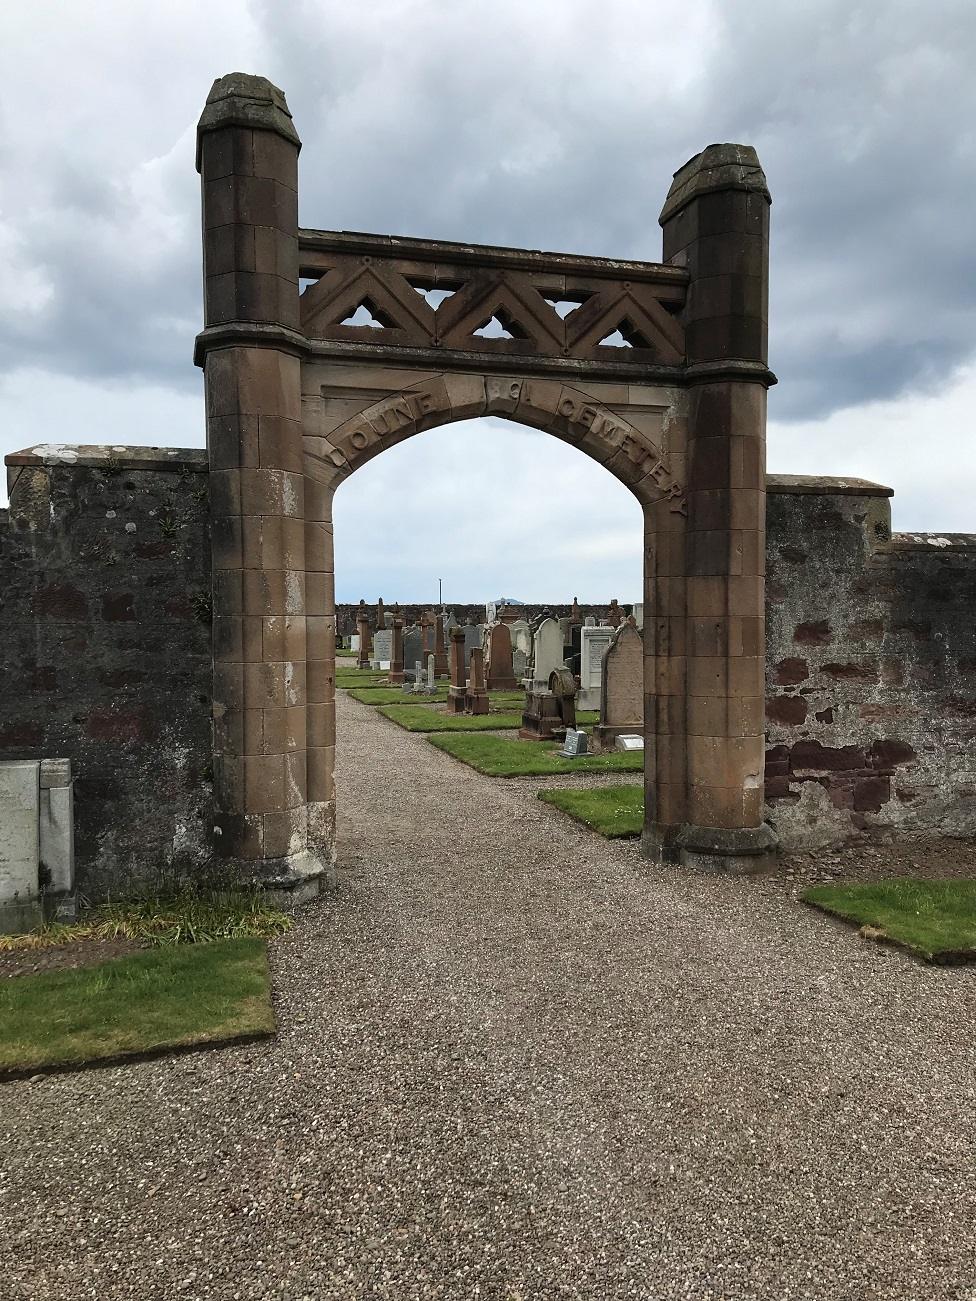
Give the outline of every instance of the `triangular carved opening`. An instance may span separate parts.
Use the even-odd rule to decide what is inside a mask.
[[[586,302],[591,295],[582,295],[578,298],[550,297],[544,295],[546,303],[564,320]]]
[[[341,325],[349,327],[362,327],[378,329],[396,328],[397,322],[388,314],[382,311],[369,297],[365,297],[351,314],[341,321]]]
[[[435,284],[421,280],[409,279],[407,283],[424,298],[430,308],[435,311],[447,300],[452,297],[462,287],[460,282],[452,284]]]
[[[530,337],[510,313],[499,307],[483,324],[472,332],[475,336],[488,339],[498,339],[511,340],[526,339]]]
[[[652,346],[642,332],[629,320],[629,319],[624,318],[615,329],[599,341],[599,346],[622,348],[648,348]]]

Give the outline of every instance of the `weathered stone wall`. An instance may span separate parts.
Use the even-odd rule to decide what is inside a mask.
[[[976,536],[890,534],[889,490],[857,481],[775,478],[770,479],[767,501],[767,814],[787,847],[818,846],[868,831],[969,836],[976,834]]]
[[[207,835],[212,821],[210,718],[210,588],[206,461],[204,452],[113,448],[75,449],[8,458],[11,506],[0,524],[0,758],[67,757],[75,777],[77,885],[85,897],[159,888],[183,872],[198,877],[208,861]]]
[[[210,586],[205,453],[173,449],[51,448],[9,458],[10,517],[0,511],[0,758],[67,757],[76,776],[78,886],[87,897],[156,888],[181,874],[198,876],[207,870],[212,813],[210,713]],[[853,481],[770,478],[767,511],[767,814],[789,848],[833,843],[863,832],[976,835],[976,537],[890,535],[889,490]],[[454,603],[455,617],[483,619],[483,604]],[[585,606],[583,612],[605,617],[608,606]],[[531,619],[545,607],[531,604],[521,611]],[[408,619],[431,607],[404,606]],[[552,604],[552,614],[569,613],[569,604]]]

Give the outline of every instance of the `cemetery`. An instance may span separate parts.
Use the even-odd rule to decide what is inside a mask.
[[[193,1217],[201,1260],[223,1260],[241,1247],[289,1297],[291,1259],[314,1247],[323,1296],[439,1296],[447,1269],[468,1288],[487,1259],[496,1297],[610,1296],[599,1251],[630,1260],[630,1233],[697,1239],[734,1204],[733,1244],[694,1295],[721,1296],[753,1239],[784,1269],[801,1260],[808,1279],[858,1216],[881,1224],[897,1191],[923,1178],[930,1106],[959,1140],[919,1199],[934,1250],[949,1251],[948,1204],[969,1216],[970,1064],[958,1045],[972,1004],[963,984],[976,957],[976,535],[893,532],[890,488],[863,478],[767,474],[765,461],[770,190],[753,147],[712,144],[677,170],[661,211],[662,261],[642,262],[298,226],[298,132],[282,91],[262,78],[233,73],[214,82],[196,132],[203,215],[204,324],[194,346],[206,393],[207,449],[38,443],[6,457],[10,505],[0,516],[0,1030],[0,1082],[17,1115],[12,1149],[22,1200],[33,1148],[45,1144],[60,1197],[98,1171],[88,1231],[102,1269],[111,1197],[137,1220],[151,1193],[161,1217]],[[434,428],[492,414],[564,441],[627,486],[643,511],[641,591],[548,593],[549,604],[480,599],[475,573],[465,600],[433,604],[408,591],[337,603],[332,507],[345,482],[386,449]],[[548,1290],[533,1252],[552,1259],[592,1233],[586,1290]],[[883,1110],[900,1135],[881,1179],[862,1176],[866,1144]],[[478,1260],[428,1265],[428,1245],[476,1238]],[[100,1100],[91,1126],[71,1122],[71,1079]],[[117,1152],[126,1176],[106,1194],[105,1151]],[[892,1250],[911,1265],[917,1247],[907,1226]],[[525,1291],[505,1270],[529,1250]],[[867,1269],[843,1295],[873,1297]],[[125,1117],[117,1147],[99,1128]],[[350,323],[364,305],[375,325]]]

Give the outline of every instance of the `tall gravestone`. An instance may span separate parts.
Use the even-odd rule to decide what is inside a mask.
[[[644,713],[643,672],[643,642],[640,634],[632,622],[626,621],[616,630],[603,656],[600,710],[600,721],[594,732],[595,738],[602,747],[611,748],[617,737],[624,734],[643,734]]]
[[[466,699],[465,640],[464,628],[455,625],[450,631],[450,685],[448,691],[447,709],[450,714],[464,714]]]
[[[533,667],[532,674],[535,681],[547,687],[549,675],[564,664],[563,636],[558,622],[551,618],[542,622],[535,631],[533,642]]]
[[[390,666],[389,679],[391,684],[399,685],[403,683],[405,678],[404,669],[404,637],[403,620],[394,616],[392,630],[392,653]]]
[[[598,710],[601,704],[602,682],[602,659],[611,642],[613,630],[609,628],[584,626],[581,633],[580,666],[579,676],[580,680],[579,708],[583,710]]]
[[[515,690],[517,685],[513,670],[511,637],[508,624],[500,621],[488,629],[487,689],[490,691]]]
[[[485,683],[485,678],[483,652],[480,647],[476,647],[471,650],[465,705],[465,712],[475,715],[489,714],[490,704]]]

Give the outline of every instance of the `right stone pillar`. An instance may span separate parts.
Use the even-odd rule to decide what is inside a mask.
[[[769,190],[755,150],[745,145],[711,145],[677,172],[661,215],[664,262],[687,268],[690,278],[684,314],[689,395],[686,458],[687,517],[684,530],[683,730],[684,792],[681,827],[673,834],[669,857],[710,870],[755,870],[766,862],[777,838],[762,820],[764,788],[765,572],[765,453],[766,389],[775,381],[767,366]]]

